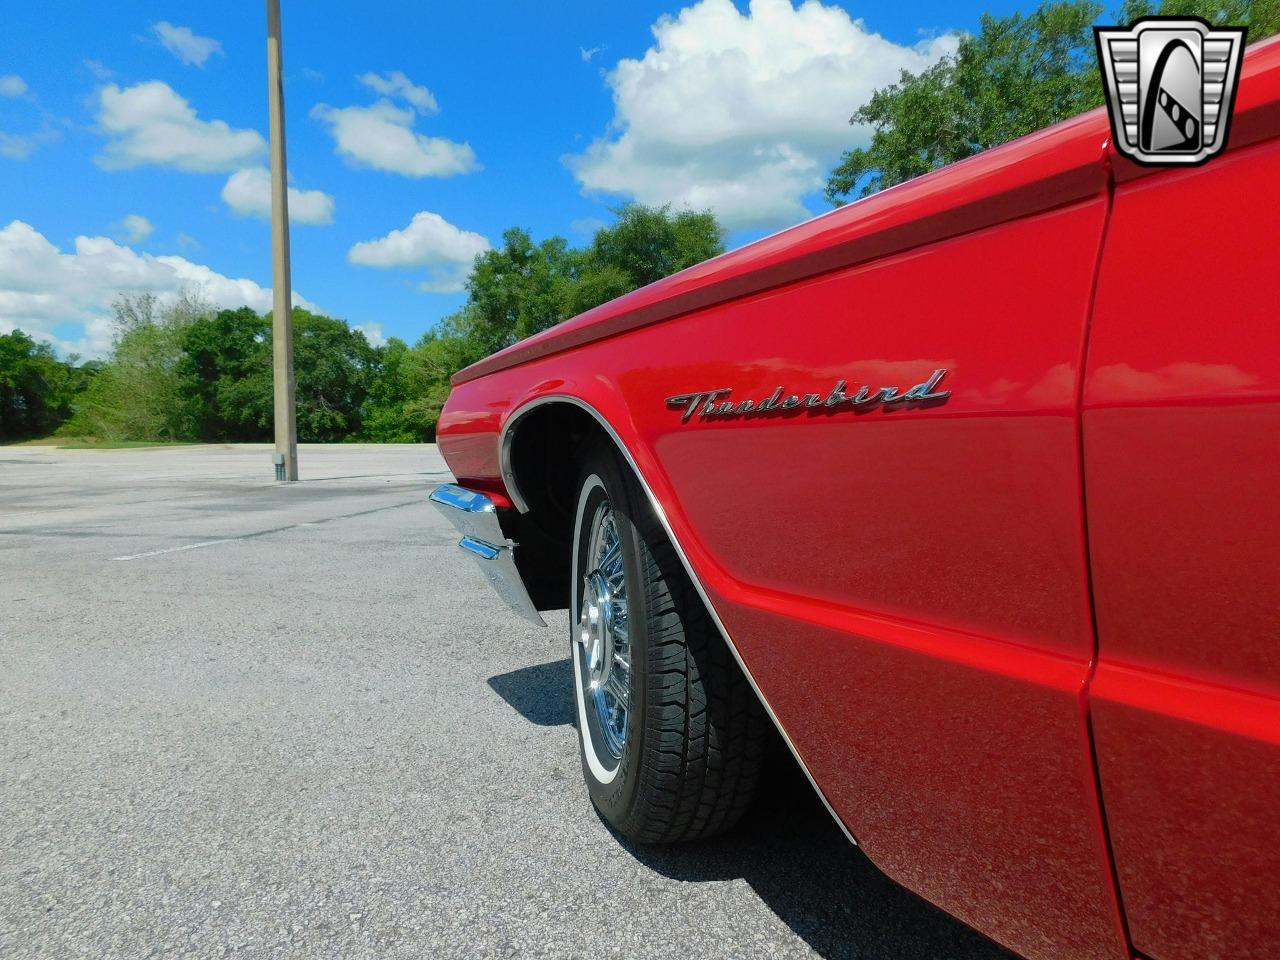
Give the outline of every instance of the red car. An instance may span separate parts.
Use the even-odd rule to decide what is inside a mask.
[[[433,494],[499,592],[525,617],[568,606],[582,766],[594,805],[624,836],[653,843],[703,837],[732,825],[750,799],[772,722],[842,827],[888,875],[1026,958],[1280,958],[1280,189],[1280,43],[1264,43],[1246,54],[1227,152],[1201,168],[1140,168],[1113,151],[1105,112],[1093,112],[820,217],[649,286],[519,343],[459,373],[439,427],[439,444],[458,481]]]

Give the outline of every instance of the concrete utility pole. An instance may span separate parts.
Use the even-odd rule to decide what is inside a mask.
[[[290,262],[281,31],[279,0],[266,0],[268,30],[267,47],[270,153],[272,198],[274,423],[276,480],[298,480]]]

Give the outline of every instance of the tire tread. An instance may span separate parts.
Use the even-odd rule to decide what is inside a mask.
[[[670,843],[707,838],[733,827],[748,808],[760,776],[771,728],[758,700],[638,486],[628,475],[635,515],[631,519],[638,535],[643,596],[648,625],[648,684],[639,790],[624,823],[617,825],[631,839],[645,843]]]

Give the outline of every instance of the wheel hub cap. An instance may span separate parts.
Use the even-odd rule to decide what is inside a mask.
[[[612,631],[614,616],[614,606],[610,595],[608,582],[598,570],[585,577],[582,610],[579,622],[580,635],[579,639],[583,646],[588,670],[589,686],[594,689],[600,687],[607,681],[613,652]]]

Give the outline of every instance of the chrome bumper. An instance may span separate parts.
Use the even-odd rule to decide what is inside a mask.
[[[457,546],[475,561],[497,593],[515,613],[539,626],[546,626],[545,622],[531,600],[514,562],[514,543],[506,538],[499,523],[495,504],[486,495],[452,484],[442,484],[431,493],[430,500],[463,536]]]

